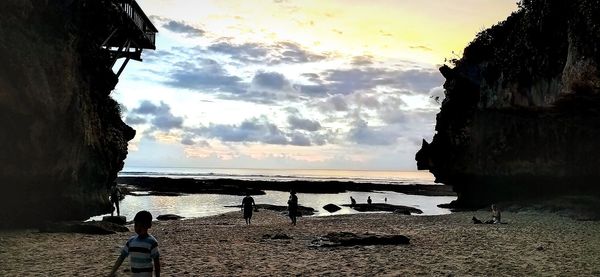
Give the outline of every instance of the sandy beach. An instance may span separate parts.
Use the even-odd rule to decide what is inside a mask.
[[[439,216],[407,216],[395,214],[365,214],[301,218],[294,228],[283,214],[269,211],[256,212],[251,226],[245,226],[240,213],[236,212],[217,216],[177,221],[155,222],[150,232],[159,240],[160,246],[163,276],[337,276],[341,275],[370,276],[410,276],[414,275],[445,276],[538,276],[544,275],[581,276],[600,276],[600,221],[578,221],[548,213],[534,212],[504,213],[503,218],[509,224],[495,225],[476,225],[471,223],[471,217],[487,218],[488,212],[462,212]],[[0,238],[0,276],[106,276],[125,241],[133,232],[110,235],[92,235],[57,233],[40,233],[35,230],[2,231]],[[410,245],[357,246],[325,248],[311,246],[312,241],[331,232],[401,234],[410,238]],[[118,271],[118,276],[129,276],[127,260]],[[291,239],[272,239],[267,237],[283,233]]]

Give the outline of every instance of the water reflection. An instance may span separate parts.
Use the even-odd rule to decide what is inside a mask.
[[[177,214],[187,218],[211,216],[240,210],[236,208],[228,208],[224,206],[240,205],[242,200],[243,196],[208,194],[191,194],[180,196],[154,196],[150,195],[136,196],[127,195],[120,203],[121,214],[130,219],[140,210],[149,210],[155,217],[161,214]],[[350,196],[354,197],[358,203],[366,203],[367,196],[371,196],[373,203],[383,203],[386,197],[388,204],[414,207],[422,210],[424,215],[432,215],[449,214],[449,210],[437,207],[438,204],[448,203],[457,198],[453,196],[428,196],[410,195],[393,192],[346,192],[334,194],[314,194],[298,193],[299,203],[304,206],[311,207],[317,210],[316,216],[325,216],[343,214],[353,214],[358,212],[348,207],[342,207],[341,204],[350,204]],[[266,191],[266,195],[253,196],[257,204],[287,205],[289,193],[278,191]],[[340,205],[342,209],[334,213],[327,212],[321,207],[330,203]],[[104,214],[90,218],[94,220],[100,220]]]

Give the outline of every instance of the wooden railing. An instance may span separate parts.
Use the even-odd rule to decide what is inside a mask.
[[[155,37],[157,31],[136,1],[134,0],[119,0],[119,5],[123,10],[130,18],[133,22],[144,34],[146,38],[150,41],[153,46],[155,45]]]

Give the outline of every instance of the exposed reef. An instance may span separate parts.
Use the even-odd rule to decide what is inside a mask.
[[[109,95],[119,80],[111,69],[110,54],[99,46],[116,24],[121,24],[117,18],[106,18],[106,11],[112,7],[110,1],[92,0],[2,0],[0,4],[0,120],[1,127],[0,136],[0,226],[11,227],[36,224],[46,221],[84,219],[92,215],[110,212],[111,206],[108,201],[107,190],[123,166],[123,161],[127,154],[127,142],[134,137],[135,131],[121,120],[120,107]]]
[[[557,0],[524,0],[519,3],[520,8],[504,21],[480,33],[464,50],[462,58],[453,61],[454,67],[444,66],[439,69],[445,79],[445,98],[437,118],[436,133],[431,144],[424,141],[421,149],[416,155],[418,169],[429,169],[435,176],[437,182],[452,186],[459,196],[453,205],[457,207],[477,207],[499,201],[525,200],[565,194],[600,195],[600,186],[596,183],[600,176],[600,74],[597,67],[600,63],[600,0],[561,1]]]

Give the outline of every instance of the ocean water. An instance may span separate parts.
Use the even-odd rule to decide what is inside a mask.
[[[435,185],[434,178],[429,172],[421,171],[410,172],[390,171],[360,171],[338,170],[276,170],[254,169],[214,169],[192,168],[130,168],[123,169],[119,176],[145,176],[158,177],[206,179],[225,178],[249,180],[288,181],[293,180],[348,181],[392,184],[399,185],[418,184]],[[224,206],[240,205],[243,197],[230,195],[208,194],[189,194],[178,196],[155,196],[142,194],[137,196],[127,195],[120,203],[121,214],[132,220],[136,212],[142,210],[149,210],[155,217],[161,214],[175,214],[190,218],[210,216],[240,210],[236,208],[229,208]],[[390,191],[362,192],[349,191],[344,193],[328,194],[316,194],[298,193],[299,204],[318,210],[314,216],[324,216],[359,213],[352,209],[345,207],[334,213],[327,212],[322,207],[329,203],[340,205],[350,203],[350,196],[354,197],[358,203],[365,203],[369,195],[375,203],[384,203],[386,197],[388,204],[408,206],[417,208],[423,211],[423,215],[432,215],[449,214],[449,210],[437,207],[437,205],[450,202],[457,198],[453,196],[431,196],[409,195]],[[266,191],[266,195],[253,196],[257,204],[286,205],[289,196],[289,192],[273,191]],[[105,215],[97,215],[89,220],[99,220]]]

